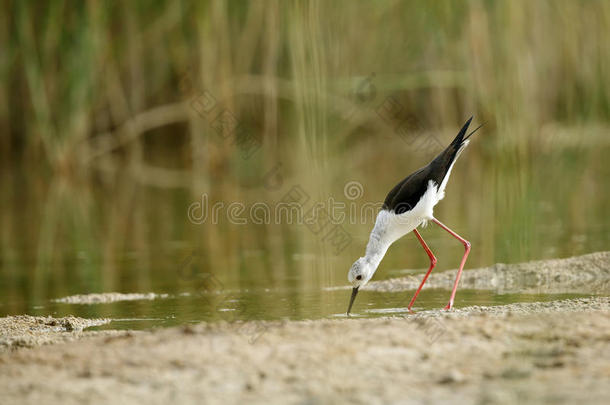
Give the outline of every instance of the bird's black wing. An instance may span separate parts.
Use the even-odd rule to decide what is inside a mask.
[[[409,211],[414,208],[426,191],[430,180],[434,181],[438,187],[441,184],[453,162],[457,157],[458,152],[465,142],[464,136],[472,119],[472,116],[464,125],[452,143],[433,160],[426,166],[416,171],[408,176],[396,185],[388,194],[384,202],[383,208],[393,212],[399,214]]]
[[[388,194],[384,202],[383,208],[397,214],[401,214],[410,210],[417,204],[427,189],[429,167],[427,166],[409,175],[395,186]]]

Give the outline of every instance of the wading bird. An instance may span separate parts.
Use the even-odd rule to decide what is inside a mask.
[[[480,126],[466,136],[465,135],[472,120],[472,116],[464,125],[452,143],[426,166],[409,175],[395,186],[387,195],[382,208],[377,217],[375,225],[371,232],[364,257],[360,257],[351,267],[348,273],[348,280],[353,286],[352,292],[347,312],[349,314],[360,287],[364,286],[372,277],[390,245],[409,232],[413,232],[426,252],[430,260],[430,266],[421,283],[410,302],[408,308],[410,310],[429,275],[436,264],[436,258],[423,239],[417,229],[421,225],[425,225],[428,221],[432,221],[457,239],[464,245],[465,249],[453,287],[449,302],[445,308],[448,310],[452,308],[460,277],[471,247],[470,243],[439,221],[433,215],[433,208],[445,195],[445,189],[454,164],[469,142],[469,138]]]

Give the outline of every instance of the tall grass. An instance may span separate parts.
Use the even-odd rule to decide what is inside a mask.
[[[606,143],[610,116],[610,58],[607,42],[610,32],[610,1],[287,1],[235,2],[222,1],[46,2],[3,0],[0,21],[0,203],[0,265],[8,290],[44,297],[89,290],[109,291],[122,284],[145,291],[154,288],[152,271],[171,272],[176,253],[190,250],[179,242],[187,239],[204,252],[202,267],[224,270],[227,279],[282,283],[292,271],[307,275],[309,283],[338,284],[350,260],[362,253],[370,225],[350,227],[355,242],[342,257],[320,263],[294,259],[293,252],[322,252],[325,246],[306,229],[296,233],[283,227],[190,226],[185,208],[203,192],[226,201],[278,201],[282,193],[261,187],[262,177],[281,163],[284,189],[298,183],[317,201],[341,195],[345,182],[356,179],[366,185],[363,201],[378,201],[400,176],[428,161],[432,155],[403,142],[375,110],[389,95],[399,100],[412,131],[448,141],[468,115],[487,123],[451,181],[448,192],[462,195],[437,207],[440,215],[458,228],[473,230],[473,240],[480,242],[469,260],[480,264],[553,256],[558,252],[539,250],[550,244],[569,254],[587,251],[558,228],[586,236],[607,231],[607,190],[600,185],[609,174],[600,151],[582,146]],[[192,102],[206,90],[218,103],[214,114],[226,109],[260,140],[260,149],[247,160],[241,156],[239,147],[213,129],[213,119],[198,113]],[[386,266],[424,266],[426,256],[404,256],[398,247],[385,259]],[[266,251],[262,260],[243,259],[248,249]],[[365,82],[374,96],[363,101],[359,93]],[[451,245],[444,254],[448,260],[460,249]],[[132,253],[144,251],[131,262],[122,261]],[[327,266],[327,273],[311,271],[313,266]]]
[[[182,154],[185,169],[196,168],[199,176],[217,174],[219,167],[242,165],[233,147],[212,137],[209,126],[188,108],[187,95],[179,90],[179,78],[186,72],[192,75],[195,91],[207,89],[247,125],[255,129],[264,140],[264,155],[268,160],[286,148],[300,151],[307,165],[320,166],[331,150],[334,138],[343,135],[340,152],[348,152],[358,128],[338,120],[341,102],[352,103],[350,79],[375,74],[377,88],[385,94],[400,93],[407,116],[415,117],[424,126],[440,128],[454,127],[472,112],[498,129],[514,131],[522,154],[537,137],[540,128],[550,122],[574,123],[592,120],[606,122],[610,116],[610,56],[605,43],[610,30],[610,5],[606,1],[424,2],[405,1],[279,2],[234,3],[221,1],[199,2],[133,2],[128,4],[5,1],[0,39],[3,48],[0,124],[4,156],[44,162],[55,169],[76,171],[99,167],[99,159],[108,159],[104,168],[142,163],[145,131],[125,125],[155,107],[173,105],[186,111],[157,119],[160,129],[176,123],[191,136],[192,155]],[[83,158],[102,143],[118,143],[112,151],[122,157],[103,155],[93,161]]]

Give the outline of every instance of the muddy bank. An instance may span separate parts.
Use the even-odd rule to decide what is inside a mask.
[[[98,293],[74,295],[53,300],[54,302],[72,304],[97,304],[110,303],[122,301],[151,300],[162,298],[168,298],[169,294],[143,293],[123,293],[111,292],[109,293]]]
[[[581,256],[562,259],[545,260],[514,264],[504,264],[500,263],[485,268],[464,270],[460,282],[460,289],[474,289],[493,290],[500,294],[509,293],[523,293],[530,294],[543,293],[548,294],[573,293],[610,294],[610,252],[598,252]],[[387,292],[395,292],[417,289],[422,280],[423,274],[414,274],[409,276],[380,281],[371,281],[363,290]],[[428,289],[434,288],[451,289],[458,270],[438,272],[433,270],[424,287]]]
[[[0,354],[0,388],[7,403],[39,404],[44,403],[78,404],[83,403],[204,403],[209,404],[232,403],[324,404],[337,403],[464,403],[509,404],[515,403],[606,404],[610,394],[607,383],[610,375],[610,298],[592,298],[541,304],[517,304],[491,309],[479,307],[460,309],[452,312],[428,311],[423,315],[369,319],[341,319],[312,321],[259,323],[249,330],[242,324],[204,324],[117,336],[103,336],[27,349],[14,350]],[[262,331],[254,342],[244,330]]]
[[[88,334],[83,334],[83,330],[89,327],[102,325],[110,322],[110,319],[84,319],[71,316],[62,318],[44,317],[37,317],[24,315],[0,318],[0,351],[8,350],[21,347],[32,347],[41,345],[76,340]]]

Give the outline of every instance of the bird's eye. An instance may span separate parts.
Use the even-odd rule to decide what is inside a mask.
[[[362,279],[362,275],[358,275],[356,278],[357,280],[361,280]]]

